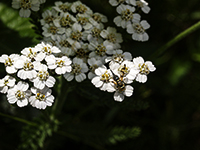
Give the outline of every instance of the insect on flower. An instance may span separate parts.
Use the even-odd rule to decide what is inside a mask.
[[[123,79],[123,76],[120,75],[120,77],[113,73],[112,69],[111,71],[113,75],[111,82],[114,83],[114,87],[117,88],[115,89],[121,92],[125,90],[125,83]]]

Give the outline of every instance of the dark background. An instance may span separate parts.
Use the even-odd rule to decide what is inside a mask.
[[[68,96],[63,107],[61,114],[57,119],[62,122],[59,129],[68,133],[68,136],[62,136],[61,132],[54,133],[50,136],[47,136],[43,143],[45,147],[40,149],[80,149],[84,150],[97,149],[117,150],[121,149],[128,150],[189,150],[200,150],[200,96],[199,92],[200,88],[200,69],[199,65],[200,61],[200,31],[198,30],[178,42],[168,49],[160,57],[153,57],[157,50],[178,34],[199,21],[200,17],[200,2],[197,0],[184,1],[180,0],[165,0],[159,1],[148,0],[151,10],[149,14],[141,14],[142,19],[147,20],[151,26],[147,31],[150,38],[148,42],[141,42],[133,41],[128,33],[121,28],[117,28],[118,32],[122,33],[124,40],[122,44],[122,50],[127,51],[132,53],[133,57],[141,56],[146,60],[152,61],[155,65],[157,70],[148,76],[148,82],[144,84],[134,83],[134,95],[130,98],[125,98],[124,102],[120,103],[114,102],[112,94],[106,93],[94,88],[88,80],[81,83],[71,82],[77,86]],[[31,28],[28,19],[21,19],[18,15],[18,10],[11,9],[11,1],[1,0],[0,5],[0,54],[20,53],[23,48],[36,45],[38,41],[35,37],[38,37]],[[15,150],[24,141],[21,141],[22,131],[29,133],[32,129],[23,129],[26,125],[1,115],[0,120],[0,150]],[[6,99],[5,95],[1,95],[0,104],[0,112],[32,121],[46,114],[29,106],[22,108],[9,105]],[[130,138],[114,144],[100,142],[107,137],[105,132],[109,129],[116,126],[131,127],[135,126],[140,127],[141,131],[140,135],[135,138]],[[95,12],[99,12],[107,16],[109,21],[106,25],[116,27],[112,20],[117,14],[114,7],[109,4],[107,0],[82,0],[82,2],[88,6]],[[5,75],[4,64],[0,64],[0,75],[2,79]],[[54,1],[48,0],[44,7],[53,5]],[[71,86],[67,82],[66,85]]]

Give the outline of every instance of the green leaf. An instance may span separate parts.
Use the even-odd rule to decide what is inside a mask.
[[[124,141],[128,139],[134,138],[140,135],[141,129],[138,127],[116,127],[112,129],[110,133],[110,135],[108,139],[109,143],[112,144],[116,144],[118,142]]]
[[[39,36],[33,31],[35,30],[31,29],[35,26],[34,25],[30,23],[28,18],[21,18],[19,15],[19,11],[7,6],[7,5],[1,2],[0,3],[0,26],[1,30],[0,37],[1,35],[0,44],[1,54],[5,53],[7,54],[16,53],[20,53],[21,50],[26,47],[30,47],[34,45],[39,42],[35,39]]]

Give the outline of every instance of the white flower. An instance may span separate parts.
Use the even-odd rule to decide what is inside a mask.
[[[74,23],[72,27],[73,28],[68,28],[66,31],[66,36],[68,37],[75,42],[75,41],[79,42],[83,40],[86,40],[87,35],[84,35],[84,32],[82,32],[83,28],[82,27],[79,23]]]
[[[57,26],[53,24],[45,24],[42,28],[43,30],[42,35],[45,37],[51,37],[53,40],[57,34],[59,35],[65,33],[65,28],[60,27],[62,26]]]
[[[91,58],[87,60],[88,63],[90,67],[88,68],[90,68],[90,72],[88,74],[88,78],[91,79],[96,76],[95,73],[95,69],[103,65],[102,61],[100,60],[98,60],[94,58]]]
[[[100,35],[101,32],[103,31],[104,27],[103,25],[99,25],[95,27],[93,27],[89,30],[85,31],[88,35],[87,34],[87,39],[89,42],[93,41],[97,41],[100,42],[98,43],[103,42],[103,40],[101,36]]]
[[[107,27],[107,29],[102,31],[100,34],[105,40],[106,38],[106,42],[108,42],[108,44],[113,46],[114,49],[120,48],[121,47],[119,43],[122,43],[123,42],[122,35],[119,33],[117,33],[116,28],[111,27]]]
[[[12,3],[12,7],[16,9],[20,9],[19,14],[22,18],[23,17],[28,18],[31,14],[31,10],[36,11],[40,10],[39,9],[40,4],[38,0],[13,0]]]
[[[70,73],[65,73],[64,76],[67,81],[70,81],[74,79],[75,76],[75,80],[78,82],[81,82],[86,79],[86,75],[85,74],[88,70],[88,65],[87,67],[86,63],[84,63],[82,59],[76,57],[73,59],[72,70]]]
[[[77,22],[76,18],[74,16],[67,12],[63,13],[62,12],[59,16],[59,18],[55,19],[53,22],[56,27],[61,27],[65,29],[72,26],[75,22]]]
[[[132,39],[138,41],[147,41],[149,38],[148,34],[144,31],[147,29],[151,27],[150,26],[147,22],[147,21],[144,20],[139,23],[135,23],[127,25],[127,32],[131,34],[132,34]]]
[[[53,7],[56,11],[60,12],[64,12],[64,13],[69,11],[71,7],[71,3],[67,2],[64,3],[60,1],[59,1],[55,2],[55,4],[56,6]]]
[[[83,2],[78,1],[74,2],[71,6],[71,9],[73,13],[88,14],[89,15],[93,13],[91,9],[90,8],[83,4],[81,3]]]
[[[70,38],[67,38],[66,34],[65,34],[61,36],[57,36],[56,43],[57,46],[61,49],[61,53],[65,54],[67,56],[74,56],[76,51],[81,48],[81,44],[80,43],[75,41]]]
[[[39,64],[41,65],[38,65],[34,68],[38,71],[37,73],[37,77],[32,80],[33,84],[34,82],[34,87],[35,87],[42,90],[45,86],[49,87],[49,88],[54,86],[54,85],[56,81],[54,77],[50,76],[48,70],[47,71],[47,66],[43,64]]]
[[[77,58],[79,58],[83,59],[84,62],[86,62],[88,58],[88,51],[89,53],[88,47],[88,43],[81,43],[81,44],[80,48],[76,49],[75,50],[75,54]]]
[[[34,70],[34,66],[37,62],[36,61],[34,62],[30,61],[32,60],[26,57],[27,56],[22,55],[16,62],[15,64],[14,64],[16,68],[21,69],[17,72],[17,76],[20,78],[25,80],[26,79],[32,79],[36,77],[37,73],[35,69]]]
[[[139,14],[135,13],[133,13],[135,10],[135,8],[128,5],[124,5],[122,4],[118,6],[116,10],[117,10],[117,12],[122,16],[118,16],[114,18],[114,21],[116,25],[120,27],[121,26],[122,28],[126,28],[129,23],[130,25],[133,21],[134,24],[134,22],[138,23],[140,20],[141,16]]]
[[[147,2],[143,0],[138,0],[137,2],[136,0],[136,5],[141,8],[143,12],[147,14],[148,12],[149,14],[150,8],[151,7],[149,7]]]
[[[89,20],[91,17],[89,15],[85,14],[77,14],[76,17],[79,24],[86,30],[88,30],[94,26],[89,22]]]
[[[35,96],[31,96],[29,99],[30,104],[34,107],[38,108],[39,109],[44,109],[48,106],[52,106],[52,104],[54,101],[54,97],[52,94],[51,96],[52,90],[47,87],[46,87],[41,90],[40,90],[36,88],[32,87],[31,90],[31,91],[34,95]]]
[[[35,48],[39,52],[36,58],[34,59],[37,61],[43,61],[41,60],[45,59],[45,57],[50,55],[52,54],[56,54],[61,52],[61,50],[55,46],[51,46],[51,45],[47,43],[46,45],[44,42],[40,42],[42,43],[36,45]]]
[[[130,5],[136,6],[136,0],[126,0],[127,5],[128,4],[132,4]]]
[[[45,24],[52,24],[53,22],[57,17],[57,11],[54,9],[50,10],[47,10],[42,13],[42,20],[41,18],[40,22],[43,27]]]
[[[35,59],[37,55],[37,52],[40,50],[30,47],[26,48],[24,48],[21,52],[23,55],[31,59]]]
[[[156,69],[154,65],[153,65],[151,61],[146,61],[146,63],[142,57],[137,57],[133,59],[133,62],[135,66],[135,69],[139,71],[139,72],[136,77],[136,81],[143,83],[145,83],[147,80],[147,75],[151,72],[155,71]]]
[[[53,39],[50,37],[43,37],[43,40],[42,41],[46,43],[48,43],[53,46],[57,46],[56,43],[56,37],[57,37],[56,35]]]
[[[63,56],[60,58],[53,56],[55,55],[49,55],[51,56],[47,56],[45,59],[45,60],[47,63],[49,69],[55,69],[55,72],[59,75],[67,73],[65,72],[70,72],[72,69],[73,68],[69,65],[73,62],[66,56]]]
[[[136,70],[134,65],[132,61],[124,60],[121,64],[117,63],[113,63],[109,66],[112,71],[116,74],[121,77],[123,77],[123,81],[127,84],[129,84],[133,82],[133,81],[136,77],[136,76],[139,72],[140,71]]]
[[[16,79],[8,75],[7,75],[2,79],[0,79],[0,92],[5,94],[6,92],[7,94],[8,89],[14,86],[15,84]]]
[[[14,65],[16,61],[17,61],[20,56],[17,54],[12,54],[9,56],[5,54],[4,54],[0,57],[0,61],[2,64],[3,62],[6,68],[6,71],[7,73],[12,74],[17,72],[17,69]]]
[[[104,64],[105,57],[106,59],[107,54],[113,54],[113,46],[106,42],[100,43],[97,42],[97,41],[93,41],[89,44],[88,49],[92,51],[89,55],[89,58],[93,58],[92,57],[96,58],[101,59],[101,60]]]
[[[124,95],[128,97],[130,97],[133,93],[133,87],[129,85],[127,85],[121,90],[116,90],[116,92],[114,94],[114,100],[120,102],[122,102],[124,99]]]
[[[110,5],[115,6],[116,6],[120,4],[125,3],[126,0],[109,0]]]
[[[8,93],[7,96],[8,102],[11,104],[18,103],[16,104],[20,107],[24,107],[24,106],[28,105],[28,101],[29,97],[31,94],[31,93],[28,89],[29,87],[28,83],[20,81],[13,87],[14,88],[9,89],[7,93]]]
[[[103,23],[109,22],[108,21],[107,17],[102,14],[98,13],[93,13],[89,19],[89,21],[95,26],[99,26],[97,25],[102,24],[103,26],[102,22]]]
[[[112,79],[112,72],[103,65],[103,66],[97,68],[95,71],[96,76],[94,77],[93,78],[91,81],[95,86],[95,87],[100,88],[100,90],[111,92],[114,92],[115,90],[114,88],[111,84],[110,80]]]
[[[110,64],[115,63],[119,63],[120,64],[125,60],[131,60],[132,58],[132,57],[131,53],[127,52],[123,52],[122,50],[116,50],[113,52],[113,56],[109,57],[108,56],[105,60],[106,63],[110,61]]]

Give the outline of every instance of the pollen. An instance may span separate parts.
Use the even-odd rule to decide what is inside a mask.
[[[142,74],[148,75],[150,72],[148,67],[145,63],[141,64],[143,65],[139,64],[140,72]]]
[[[21,0],[20,4],[21,8],[26,9],[27,9],[31,8],[31,4],[30,0]]]
[[[16,98],[21,100],[25,98],[25,92],[18,90],[15,94],[15,96]]]
[[[62,4],[58,7],[64,12],[68,12],[70,8],[69,5],[63,4]]]
[[[141,34],[145,32],[145,30],[140,24],[136,24],[134,27],[135,31],[139,34]]]
[[[96,54],[100,56],[104,56],[106,53],[106,47],[102,44],[100,44],[96,47],[95,52]]]
[[[103,75],[102,73],[101,80],[105,82],[109,82],[110,78],[111,78],[110,74],[106,71]]]
[[[68,14],[66,17],[62,17],[60,20],[60,25],[63,27],[67,27],[72,25],[73,23],[73,22]]]
[[[133,19],[133,12],[132,12],[128,9],[126,9],[126,10],[122,12],[122,19],[126,21],[129,21]]]
[[[107,40],[112,43],[115,43],[116,42],[116,38],[115,34],[111,33],[107,36]]]
[[[56,63],[58,67],[63,67],[65,62],[66,61],[61,60],[57,60]]]
[[[5,66],[12,66],[13,64],[13,60],[12,60],[8,57],[9,58],[5,61],[4,65],[5,63]]]
[[[40,80],[44,81],[45,79],[46,81],[49,76],[49,73],[46,71],[39,71],[37,75],[38,76]]]
[[[78,64],[73,64],[72,67],[72,73],[76,75],[80,74],[81,73],[81,69],[82,69],[80,65]]]
[[[96,38],[100,37],[101,30],[95,27],[91,30],[91,32],[93,37],[98,37]]]
[[[37,93],[36,95],[36,99],[38,99],[40,101],[44,101],[45,99],[45,95],[41,93]]]
[[[32,70],[34,67],[32,63],[27,61],[24,63],[24,65],[23,69],[27,71],[30,70]]]
[[[82,14],[86,12],[87,10],[87,8],[83,5],[81,4],[76,7],[77,12],[78,12]]]

